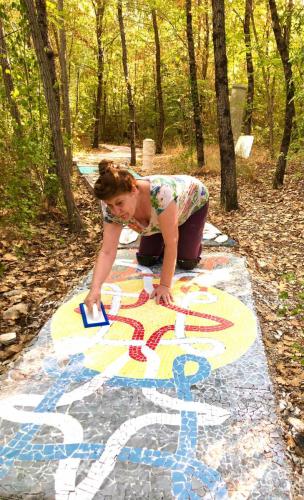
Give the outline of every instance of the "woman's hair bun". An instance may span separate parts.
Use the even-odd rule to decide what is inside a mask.
[[[124,193],[131,192],[136,185],[136,181],[130,172],[124,167],[116,164],[112,160],[102,159],[98,165],[99,171],[99,177],[95,183],[94,188],[94,192],[97,198],[103,200],[108,199],[118,194]]]
[[[110,172],[114,166],[114,165],[113,161],[105,159],[104,159],[99,162],[98,167],[99,171],[99,175],[102,176]]]

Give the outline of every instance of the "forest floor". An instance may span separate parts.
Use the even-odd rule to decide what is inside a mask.
[[[185,157],[180,150],[172,150],[156,159],[151,173],[191,173],[201,178],[209,188],[211,201],[209,221],[238,242],[238,248],[230,250],[246,257],[253,284],[255,304],[262,331],[269,367],[276,392],[278,416],[281,424],[289,458],[293,469],[292,483],[294,500],[304,500],[304,317],[304,180],[303,165],[289,163],[282,190],[272,190],[272,180],[274,165],[264,151],[255,150],[249,160],[238,160],[238,182],[239,210],[228,213],[223,212],[219,207],[220,184],[219,162],[217,150],[209,146],[206,150],[207,166],[203,173],[196,172],[188,165],[185,171]],[[31,226],[31,238],[23,236],[11,227],[1,230],[0,249],[0,303],[3,316],[0,327],[0,377],[39,332],[43,325],[55,311],[64,298],[92,268],[102,235],[99,208],[79,174],[74,172],[73,181],[76,202],[87,230],[78,236],[70,234],[63,214],[57,209],[50,214],[42,211],[38,220]],[[16,339],[7,344],[1,343],[1,334],[16,333]],[[139,166],[136,171],[146,174]]]

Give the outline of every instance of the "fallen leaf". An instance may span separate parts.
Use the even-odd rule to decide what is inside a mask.
[[[10,262],[16,261],[19,259],[16,256],[10,253],[6,253],[2,258],[3,261]]]
[[[16,340],[16,332],[9,332],[0,335],[0,345],[6,345],[10,344]]]
[[[15,305],[14,305],[5,311],[3,313],[3,319],[6,320],[14,320],[18,318],[22,315],[27,314],[28,309],[28,305],[24,303],[20,303]]]

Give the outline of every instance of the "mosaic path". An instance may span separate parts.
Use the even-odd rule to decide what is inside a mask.
[[[176,272],[174,284],[174,306],[157,305],[148,297],[159,277],[157,268],[149,269],[135,264],[134,250],[120,250],[112,273],[101,293],[111,324],[100,328],[83,329],[79,308],[91,279],[90,275],[59,308],[51,320],[44,327],[35,343],[27,350],[2,382],[0,405],[0,498],[73,500],[148,499],[290,499],[290,487],[281,436],[278,429],[273,396],[258,325],[253,306],[250,282],[243,259],[223,253],[207,255],[193,272]]]

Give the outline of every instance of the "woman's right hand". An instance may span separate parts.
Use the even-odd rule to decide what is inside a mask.
[[[91,289],[90,291],[84,300],[84,304],[85,304],[90,314],[93,314],[93,305],[96,304],[99,311],[100,309],[101,311],[100,300],[100,288],[98,289]]]

